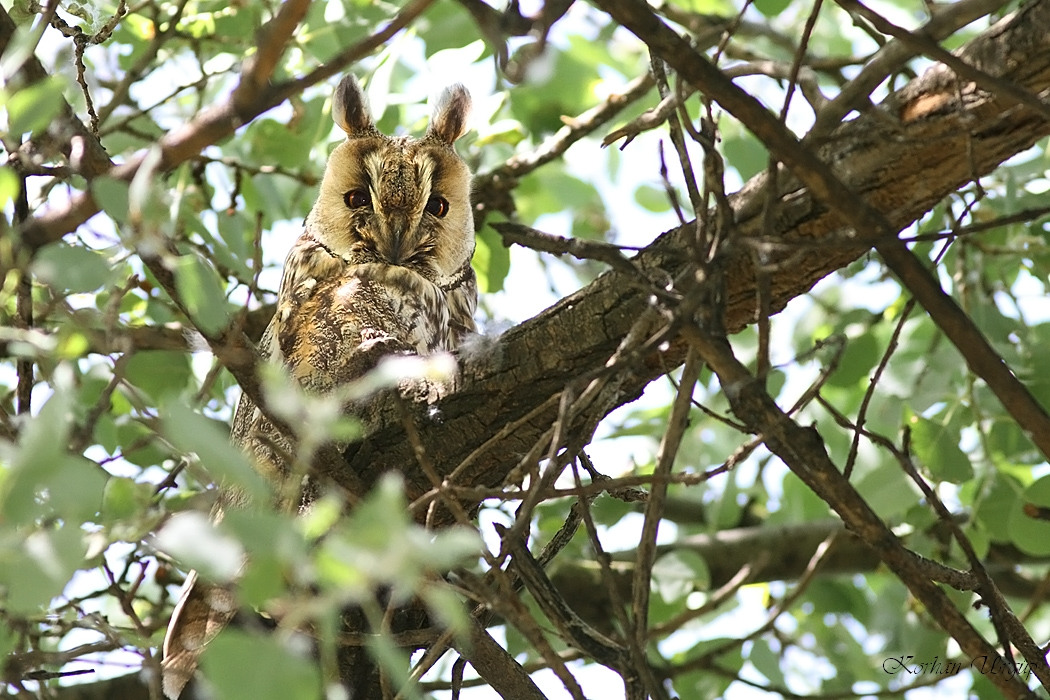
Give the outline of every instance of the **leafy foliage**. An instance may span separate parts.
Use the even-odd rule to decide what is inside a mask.
[[[920,593],[931,581],[981,640],[1029,669],[1023,631],[1045,645],[1044,585],[1050,553],[1050,474],[1036,435],[958,344],[862,240],[828,230],[782,236],[799,183],[782,174],[786,195],[762,195],[767,228],[747,240],[731,225],[706,261],[700,253],[717,216],[706,220],[692,246],[660,250],[659,235],[715,205],[739,206],[718,196],[766,174],[781,148],[673,75],[662,94],[684,97],[681,111],[661,110],[647,47],[605,14],[634,2],[543,3],[534,16],[477,2],[392,4],[341,0],[279,3],[123,1],[85,5],[61,1],[52,15],[34,3],[14,2],[0,28],[4,166],[0,167],[0,653],[7,692],[61,692],[86,668],[99,685],[139,665],[154,673],[125,697],[158,697],[159,646],[185,568],[238,585],[242,604],[272,623],[228,630],[209,646],[201,664],[217,697],[333,698],[342,613],[357,605],[372,633],[364,642],[391,678],[407,679],[411,644],[391,633],[387,606],[418,600],[439,630],[424,641],[449,652],[431,668],[413,656],[423,682],[405,691],[412,697],[449,697],[454,653],[464,654],[492,687],[510,677],[470,656],[468,638],[486,625],[511,655],[499,663],[529,669],[549,697],[596,695],[618,673],[629,697],[743,697],[749,687],[793,695],[864,695],[940,685],[945,693],[995,698],[1008,690]],[[309,210],[328,153],[341,136],[330,120],[331,72],[345,67],[363,78],[381,129],[419,132],[427,115],[424,98],[449,81],[464,80],[475,94],[475,129],[459,148],[477,174],[477,270],[485,336],[459,358],[465,364],[508,351],[514,333],[498,334],[600,278],[612,255],[644,248],[704,274],[676,276],[654,264],[643,277],[662,330],[647,332],[645,349],[625,358],[550,344],[530,350],[563,358],[579,381],[546,403],[567,408],[540,429],[531,449],[503,434],[507,479],[420,487],[410,478],[382,478],[368,494],[332,490],[295,518],[262,507],[231,510],[218,524],[208,517],[220,485],[271,502],[271,488],[228,441],[228,422],[247,377],[299,434],[304,472],[323,438],[353,444],[368,427],[341,418],[339,400],[304,396],[285,378],[243,363],[235,335],[258,336],[271,312],[283,255]],[[1050,239],[1045,139],[978,178],[975,172],[900,233],[910,250],[1039,406],[1050,406]],[[805,134],[835,95],[861,77],[889,35],[851,2],[834,6],[775,0],[751,3],[680,1],[656,10],[796,134]],[[747,251],[749,318],[730,339],[731,354],[800,430],[809,428],[849,492],[929,568],[903,575],[835,499],[813,490],[772,433],[736,401],[741,390],[709,356],[695,384],[677,366],[693,343],[731,303],[715,292],[683,314],[693,284],[738,283],[720,266],[733,246]],[[571,420],[573,402],[604,376],[637,382],[647,361],[670,378],[615,397],[597,429]],[[579,257],[556,256],[504,243],[508,220],[572,239]],[[761,283],[803,272],[820,234],[829,256],[859,244],[855,257],[823,269],[810,291]],[[931,64],[915,56],[884,69],[869,100],[879,103]],[[514,585],[525,559],[508,542],[526,540],[558,592]],[[870,10],[913,30],[928,20],[910,4],[886,0]],[[966,46],[1011,6],[943,35],[944,46]],[[666,120],[684,118],[694,128],[686,163],[670,141]],[[530,390],[508,372],[502,394],[530,400]],[[850,156],[824,135],[820,153],[829,163]],[[255,84],[242,78],[272,58],[272,72]],[[685,173],[708,198],[693,208]],[[1020,686],[1050,683],[1037,672],[1019,674]],[[391,21],[408,27],[364,45]],[[601,638],[597,646],[572,635],[585,626]],[[568,626],[551,599],[578,615]],[[564,305],[535,322],[555,323]],[[438,463],[441,479],[459,465]]]

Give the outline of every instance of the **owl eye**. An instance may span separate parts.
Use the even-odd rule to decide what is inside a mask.
[[[352,190],[344,193],[344,202],[347,207],[351,209],[363,208],[371,205],[371,199],[369,193],[363,190]]]
[[[449,212],[449,203],[445,198],[435,195],[434,195],[429,198],[425,207],[426,212],[438,218],[442,218]]]

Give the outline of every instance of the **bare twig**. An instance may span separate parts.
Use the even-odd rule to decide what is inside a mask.
[[[634,667],[641,675],[651,693],[662,698],[662,693],[653,686],[660,686],[653,677],[645,655],[649,637],[648,620],[650,581],[653,566],[656,556],[656,539],[666,494],[666,481],[653,484],[647,503],[642,530],[637,551],[633,584],[632,613],[634,628],[627,633]],[[654,470],[655,475],[670,474],[683,436],[688,425],[693,392],[702,364],[694,353],[687,356],[678,392],[673,403],[667,429],[661,441]]]
[[[1004,96],[1040,114],[1046,119],[1050,119],[1050,105],[1018,86],[1000,77],[993,76],[967,63],[941,47],[929,37],[908,31],[894,24],[865,6],[858,0],[835,0],[845,10],[855,12],[871,23],[879,31],[894,37],[902,42],[914,51],[919,52],[951,69],[957,77],[971,81],[984,89]]]
[[[805,143],[821,140],[852,110],[858,108],[864,101],[870,108],[869,95],[891,73],[916,55],[914,49],[898,38],[883,45],[854,78],[828,103],[817,113],[815,123],[804,139]],[[982,17],[987,16],[1004,5],[1006,0],[962,0],[947,5],[939,5],[934,16],[913,34],[928,37],[933,41],[945,39],[962,27]]]
[[[1044,454],[1050,457],[1050,417],[1021,382],[1013,374],[968,317],[940,288],[936,281],[896,236],[897,232],[880,211],[852,192],[813,152],[802,146],[792,134],[756,100],[736,86],[702,56],[695,53],[684,40],[659,21],[644,4],[635,0],[618,0],[602,4],[616,18],[641,37],[685,77],[699,87],[750,128],[783,163],[820,199],[832,208],[860,234],[873,243],[889,267],[912,292],[961,353],[973,371],[984,379],[1012,416]]]

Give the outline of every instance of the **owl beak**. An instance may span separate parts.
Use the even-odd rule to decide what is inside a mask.
[[[385,240],[387,244],[383,253],[389,264],[398,265],[407,257],[408,252],[405,245],[411,225],[411,220],[408,212],[393,211],[389,213],[387,218],[388,230]]]

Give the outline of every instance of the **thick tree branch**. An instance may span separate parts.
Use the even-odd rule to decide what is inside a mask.
[[[690,48],[688,43],[660,21],[641,0],[614,0],[604,5],[611,14],[634,32],[683,76],[748,126],[760,139],[815,196],[836,211],[853,230],[850,238],[873,242],[889,266],[911,290],[964,357],[973,371],[982,377],[1022,428],[1045,455],[1050,458],[1050,416],[1009,369],[972,322],[929,276],[918,274],[921,269],[916,260],[896,238],[898,228],[874,205],[847,185],[845,174],[834,173],[814,152],[800,144],[787,129],[755,99],[737,87],[713,65]],[[1017,103],[1020,88],[1000,76],[996,82],[983,71],[980,62],[971,57],[976,65],[966,72],[987,76],[983,81],[1011,87],[995,98]],[[975,83],[961,84],[957,76],[944,75],[951,87],[960,93],[975,90]],[[1041,118],[1050,110],[1039,101],[1026,95],[1025,106],[1034,100]],[[999,64],[989,63],[988,69],[1000,68]]]
[[[438,468],[448,475],[470,455],[470,465],[458,471],[456,484],[497,485],[556,419],[559,395],[589,370],[601,370],[636,320],[651,308],[651,295],[635,274],[611,270],[583,289],[494,341],[483,339],[462,351],[463,374],[460,391],[440,402],[437,415],[417,414],[422,442]],[[867,114],[838,128],[818,154],[845,183],[845,202],[862,196],[895,233],[917,219],[946,196],[1050,133],[1050,124],[1036,114],[998,96],[947,83],[936,68],[888,98],[877,114]],[[871,238],[856,236],[854,223],[785,172],[777,180],[777,209],[768,227],[762,213],[769,196],[769,178],[759,175],[732,198],[736,247],[726,258],[726,328],[735,333],[757,317],[756,276],[750,245],[772,252],[780,263],[766,266],[770,311],[777,312],[819,280],[869,251]],[[1050,1],[1039,0],[967,44],[960,57],[1037,94],[1050,86],[1050,35],[1040,29],[1050,23]],[[379,402],[370,407],[371,435],[347,452],[349,470],[369,482],[386,470],[406,470],[408,480],[422,492],[429,489],[429,480],[411,470],[414,460],[404,440],[400,414],[392,403]],[[651,279],[668,279],[688,265],[692,224],[664,234],[632,260]],[[618,374],[616,404],[633,400],[647,383],[683,362],[684,342],[673,339],[665,350],[655,351]],[[937,102],[941,106],[903,123],[893,118],[905,108]],[[771,147],[784,140],[775,133]]]
[[[457,649],[462,655],[502,698],[519,698],[523,700],[546,700],[546,696],[541,692],[526,670],[475,620],[468,616],[469,640],[468,644],[457,644]]]
[[[252,106],[256,102],[270,80],[288,42],[309,8],[310,0],[288,0],[280,5],[277,14],[260,30],[257,45],[257,51],[245,63],[242,70],[240,83],[231,96],[231,100],[238,110],[250,111]]]
[[[970,659],[985,656],[1005,662],[999,654],[970,624],[940,588],[935,585],[916,556],[906,549],[829,459],[823,440],[815,429],[801,427],[780,410],[759,381],[738,361],[725,339],[709,337],[698,331],[691,334],[699,353],[715,372],[737,417],[748,423],[754,432],[762,434],[767,445],[801,480],[836,511],[850,529],[878,552],[880,557],[920,601],[941,627],[953,637]],[[1014,698],[1036,697],[1018,678],[989,677],[1004,696]],[[1045,659],[1025,657],[1042,683],[1047,684],[1050,677]]]

